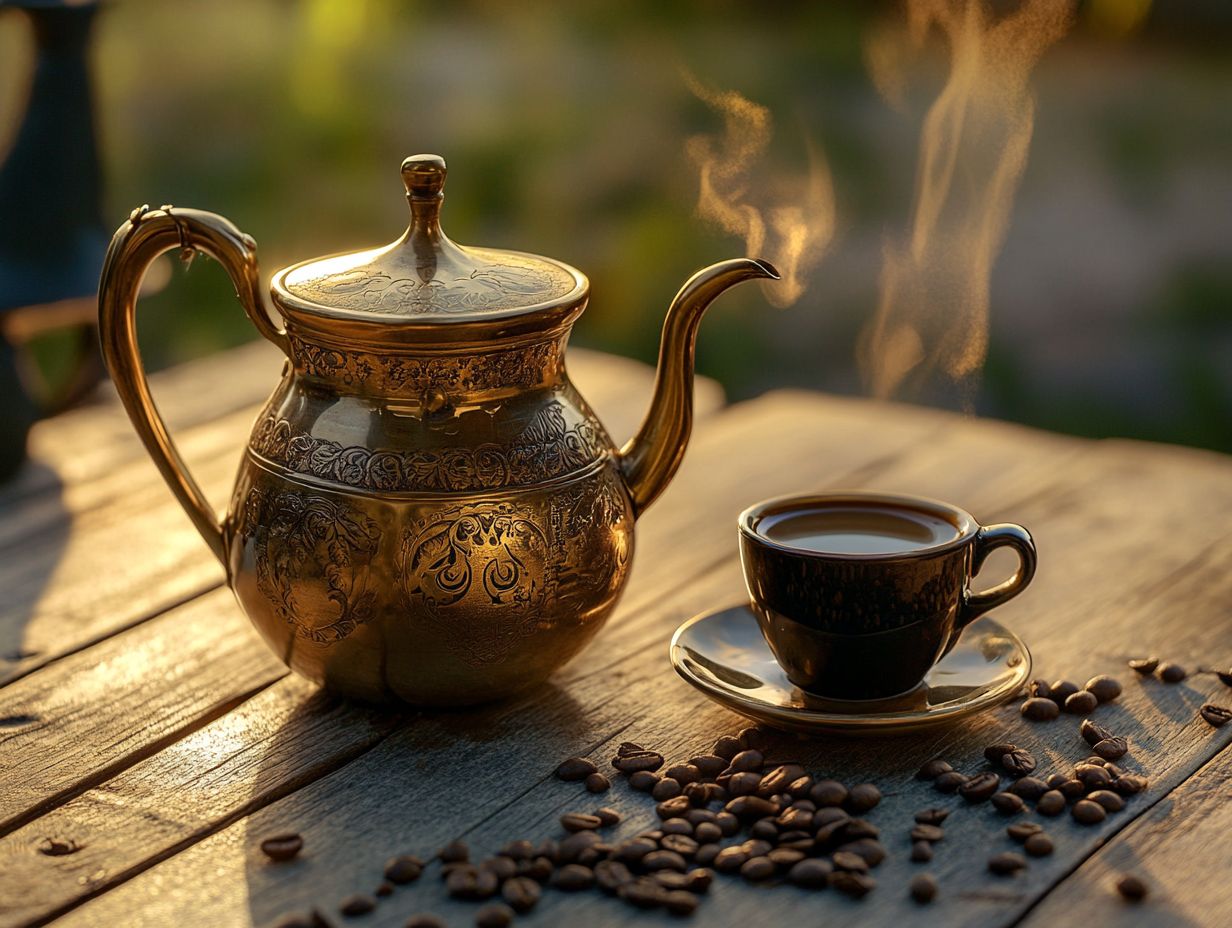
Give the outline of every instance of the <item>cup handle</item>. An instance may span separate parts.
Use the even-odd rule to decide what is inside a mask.
[[[1015,550],[1019,558],[1019,565],[1013,576],[989,589],[979,592],[966,591],[957,626],[960,630],[991,609],[1007,602],[1023,590],[1031,581],[1035,573],[1037,561],[1035,544],[1029,532],[1022,526],[1011,523],[1001,523],[981,527],[975,536],[972,569],[972,576],[978,573],[990,553],[1000,547],[1009,546]]]

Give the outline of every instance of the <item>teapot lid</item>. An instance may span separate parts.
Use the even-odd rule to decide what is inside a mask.
[[[583,301],[589,286],[585,275],[568,265],[546,257],[508,250],[458,246],[443,233],[439,220],[447,169],[443,157],[424,153],[404,159],[401,170],[411,212],[409,228],[398,240],[383,248],[333,255],[296,264],[276,274],[271,287],[283,307],[308,314],[376,323],[435,325],[505,319]]]

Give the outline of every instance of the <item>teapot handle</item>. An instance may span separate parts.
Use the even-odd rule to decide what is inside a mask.
[[[230,275],[246,313],[261,334],[287,352],[286,332],[275,327],[262,306],[255,241],[221,216],[204,211],[167,206],[152,210],[142,205],[115,233],[105,258],[99,288],[99,322],[103,354],[121,400],[135,428],[162,475],[215,556],[226,566],[226,544],[220,519],[183,462],[154,403],[138,349],[135,318],[136,300],[143,277],[154,260],[176,247],[186,261],[198,250],[216,259]]]

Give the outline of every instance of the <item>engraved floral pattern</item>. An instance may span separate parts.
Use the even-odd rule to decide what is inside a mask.
[[[297,432],[289,421],[271,414],[260,422],[250,444],[255,453],[296,473],[368,490],[388,492],[420,491],[447,492],[485,490],[539,483],[580,469],[601,457],[607,446],[606,437],[598,423],[588,419],[570,426],[559,403],[543,408],[525,429],[507,446],[488,444],[470,447],[398,450],[343,446],[337,442]]]

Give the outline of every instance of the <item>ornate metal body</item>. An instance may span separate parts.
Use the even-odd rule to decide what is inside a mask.
[[[719,292],[743,279],[778,276],[764,263],[741,258],[701,271],[683,288],[669,312],[652,409],[638,436],[620,451],[570,382],[563,359],[569,330],[589,299],[587,278],[563,263],[533,255],[456,246],[439,228],[446,165],[435,155],[409,157],[401,167],[413,218],[405,235],[389,247],[308,261],[276,273],[270,291],[283,325],[275,326],[262,308],[254,242],[221,217],[194,210],[140,208],[115,234],[100,285],[100,319],[105,357],[130,416],[167,481],[226,570],[235,595],[266,641],[295,671],[353,698],[430,705],[462,705],[498,698],[540,682],[590,640],[613,609],[631,566],[634,518],[659,495],[679,464],[690,431],[693,349],[700,315]],[[207,252],[227,267],[251,321],[289,357],[283,376],[253,429],[228,512],[221,522],[188,474],[152,404],[135,345],[135,291],[149,262],[171,248]]]

